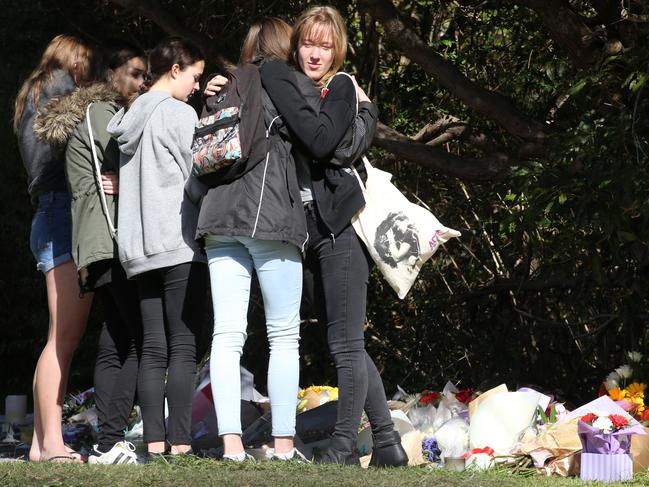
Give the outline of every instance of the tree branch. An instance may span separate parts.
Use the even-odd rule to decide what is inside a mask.
[[[464,180],[491,180],[507,175],[509,166],[519,163],[512,160],[506,155],[497,153],[483,159],[461,157],[449,153],[441,149],[419,142],[415,141],[380,122],[374,140],[375,145],[388,151],[401,158],[432,168],[441,173]]]
[[[127,10],[135,10],[153,22],[170,35],[180,36],[189,40],[198,46],[202,51],[208,60],[215,62],[219,68],[223,70],[233,67],[233,63],[228,59],[224,57],[218,48],[219,44],[209,37],[194,29],[188,28],[182,24],[158,2],[154,0],[109,0],[113,3]]]
[[[537,13],[554,42],[561,47],[575,65],[579,66],[593,63],[599,58],[601,43],[596,37],[594,33],[586,24],[580,15],[574,12],[566,1],[562,0],[518,0],[519,4],[526,6]]]
[[[360,0],[360,4],[369,14],[383,25],[386,37],[426,72],[437,77],[439,84],[462,100],[469,107],[478,112],[482,113],[501,124],[510,133],[525,139],[542,140],[546,137],[547,128],[541,123],[531,118],[518,109],[512,101],[504,96],[486,89],[468,78],[451,63],[446,60],[425,44],[419,36],[402,22],[394,5],[388,0]]]
[[[426,124],[412,139],[414,141],[428,144],[432,146],[436,146],[442,143],[436,140],[448,133],[458,136],[462,134],[467,127],[467,123],[459,119],[459,118],[448,115],[444,115],[433,123]]]

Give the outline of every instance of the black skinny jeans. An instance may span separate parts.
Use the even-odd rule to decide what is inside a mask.
[[[136,276],[143,324],[143,338],[142,355],[138,380],[138,394],[144,425],[144,439],[145,443],[165,441],[173,445],[190,444],[191,414],[197,361],[196,342],[204,310],[207,282],[207,267],[204,263],[192,262],[154,270]],[[167,428],[164,421],[164,407],[165,391],[169,409]]]
[[[128,279],[118,262],[113,267],[111,282],[96,289],[96,294],[102,303],[105,319],[100,331],[94,375],[95,395],[99,423],[98,448],[101,452],[108,452],[116,443],[124,440],[124,432],[128,425],[128,419],[132,409],[135,397],[142,337],[142,325],[136,284]]]
[[[339,391],[337,417],[333,438],[347,439],[344,443],[355,448],[362,411],[366,410],[375,438],[380,439],[385,436],[389,439],[394,427],[387,405],[383,383],[374,362],[365,351],[364,338],[364,329],[369,273],[369,257],[350,224],[334,239],[321,222],[311,205],[305,207],[309,237],[305,261],[305,278],[307,290],[312,279],[313,285],[313,297],[319,321],[326,324],[328,345],[337,370],[338,385]]]

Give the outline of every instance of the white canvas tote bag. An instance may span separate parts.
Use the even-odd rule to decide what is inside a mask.
[[[430,211],[409,201],[391,182],[392,174],[372,167],[367,158],[363,156],[363,162],[368,175],[365,185],[356,171],[354,171],[364,195],[366,204],[352,219],[353,228],[366,247],[385,278],[401,299],[405,297],[412,286],[423,264],[434,255],[440,245],[450,239],[462,235],[458,231],[445,227]]]

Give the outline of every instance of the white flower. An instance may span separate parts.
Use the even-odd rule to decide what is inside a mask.
[[[618,388],[621,378],[616,371],[612,371],[614,372],[609,373],[605,380],[605,386],[607,390],[614,388]]]
[[[642,359],[643,355],[639,352],[633,351],[631,352],[627,352],[627,356],[631,362],[635,363],[639,363]]]
[[[632,376],[633,370],[629,365],[623,365],[623,366],[616,368],[615,371],[619,376],[622,379],[628,379]]]
[[[614,426],[612,421],[607,417],[603,416],[599,416],[593,421],[592,426],[600,430],[605,433],[610,433]]]
[[[620,380],[620,377],[616,371],[612,371],[614,372],[609,373],[607,377],[607,380],[611,380],[618,381]]]

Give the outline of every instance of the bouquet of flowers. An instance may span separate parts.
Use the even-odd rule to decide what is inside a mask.
[[[631,435],[636,434],[644,434],[641,425],[632,419],[621,414],[612,414],[608,412],[595,411],[583,415],[578,422],[578,432],[582,445],[580,476],[582,480],[593,480],[612,481],[627,480],[631,478],[633,469],[631,458],[629,454],[631,446]]]
[[[628,363],[622,365],[611,372],[604,381],[600,390],[600,395],[607,395],[626,411],[633,415],[638,421],[649,421],[649,409],[647,409],[644,402],[647,385],[643,380],[646,380],[649,369],[647,361],[641,353],[637,352],[627,352]]]
[[[582,443],[584,452],[593,453],[615,454],[620,453],[628,453],[630,446],[630,436],[626,428],[629,426],[629,421],[626,417],[616,414],[609,414],[605,412],[591,412],[581,417],[578,424],[578,430]]]
[[[441,451],[434,437],[424,437],[422,441],[422,453],[426,461],[430,463],[436,462],[440,462]]]
[[[338,388],[327,386],[317,386],[313,385],[298,392],[298,397],[299,401],[297,407],[297,412],[298,414],[317,407],[330,401],[336,401],[338,398]]]
[[[86,416],[88,411],[93,410],[94,413],[95,402],[94,397],[94,388],[90,388],[85,391],[74,394],[70,393],[65,396],[62,406],[62,419],[67,422],[82,421],[88,419]]]

